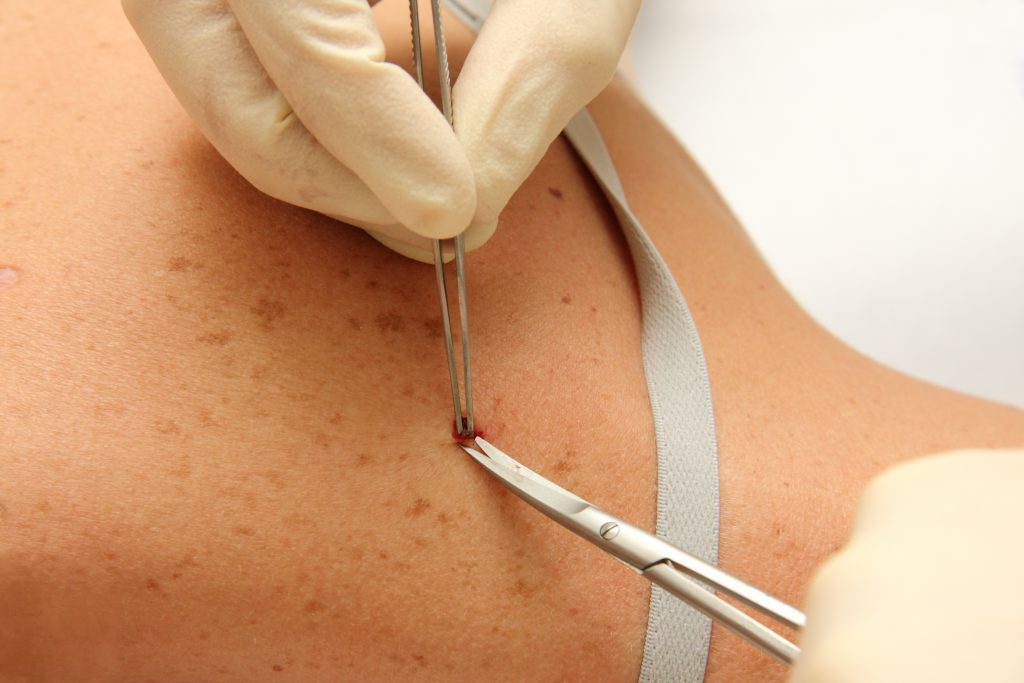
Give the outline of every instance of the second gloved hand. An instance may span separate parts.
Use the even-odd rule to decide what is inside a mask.
[[[807,626],[800,639],[801,653],[789,683],[958,683],[962,681],[1017,683],[1024,680],[1024,550],[1020,541],[1024,517],[1024,450],[950,452],[901,464],[875,479],[861,498],[852,539],[845,549],[828,561],[813,580],[807,602]]]

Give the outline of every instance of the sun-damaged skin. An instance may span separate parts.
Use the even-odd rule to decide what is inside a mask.
[[[393,254],[358,230],[261,195],[226,165],[180,109],[114,3],[23,1],[10,4],[0,25],[0,83],[6,125],[0,135],[0,271],[0,379],[0,681],[417,681],[637,680],[650,590],[643,580],[513,498],[456,449],[450,438],[451,411],[431,268]],[[937,389],[872,363],[822,331],[782,290],[707,179],[627,88],[616,82],[592,105],[635,210],[669,263],[694,312],[707,354],[718,428],[722,500],[721,565],[798,605],[811,571],[846,539],[855,500],[868,479],[890,463],[953,447],[1024,445],[1024,418],[1019,411]],[[625,518],[652,529],[655,515],[655,452],[640,355],[638,300],[626,249],[604,201],[564,141],[558,140],[507,208],[494,239],[471,255],[469,267],[478,419],[488,438],[537,471]],[[714,631],[708,681],[781,681],[786,671],[725,632]],[[390,56],[407,55],[407,27],[399,15],[385,31]],[[469,34],[448,31],[456,63],[468,49]]]

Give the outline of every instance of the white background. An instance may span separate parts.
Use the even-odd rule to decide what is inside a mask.
[[[884,363],[936,383],[1024,407],[1024,0],[646,0],[634,34],[632,75],[636,87],[697,158],[735,210],[784,284],[819,321],[853,346]]]

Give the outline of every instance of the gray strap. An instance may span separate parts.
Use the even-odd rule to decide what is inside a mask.
[[[654,422],[658,456],[657,535],[712,564],[717,564],[719,495],[715,431],[709,381],[700,340],[688,308],[669,269],[628,206],[620,180],[600,133],[585,108],[566,126],[565,133],[598,182],[616,214],[628,242],[640,286],[643,319],[642,352]],[[640,683],[678,682],[699,683],[703,680],[710,640],[710,620],[653,585]],[[447,1],[476,33],[491,9],[492,0]]]
[[[716,439],[710,388],[704,356],[694,321],[670,270],[628,206],[621,182],[602,138],[590,115],[584,108],[568,125],[564,132],[594,176],[612,206],[628,242],[639,283],[642,305],[642,353],[654,423],[658,457],[657,536],[709,562],[717,565],[719,496]],[[654,585],[652,594],[640,683],[678,681],[697,683],[703,681],[710,638],[711,620]]]

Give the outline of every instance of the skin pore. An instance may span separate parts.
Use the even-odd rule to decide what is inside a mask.
[[[263,196],[233,172],[200,136],[161,80],[115,3],[14,2],[0,26],[0,68],[6,127],[0,135],[0,374],[5,386],[0,432],[0,680],[35,681],[637,680],[650,592],[645,581],[513,498],[456,449],[450,436],[451,406],[431,267],[396,256],[356,229]],[[669,264],[693,312],[705,348],[715,404],[721,476],[721,566],[797,605],[813,568],[843,542],[857,495],[870,477],[893,462],[955,447],[1024,446],[1022,412],[918,383],[858,355],[813,323],[780,287],[705,176],[624,84],[615,81],[591,106],[621,174],[631,204]],[[494,240],[469,256],[477,416],[489,439],[546,476],[641,527],[654,528],[656,457],[641,362],[638,300],[628,253],[604,201],[563,139],[557,142],[506,210]],[[780,681],[786,670],[729,634],[714,630],[708,681]],[[390,56],[406,55],[409,35],[401,2],[378,6]],[[447,23],[453,62],[460,63],[472,39],[451,20]]]

